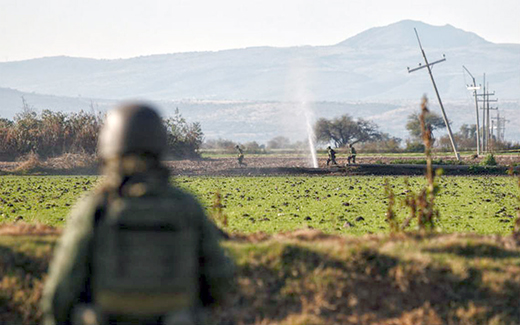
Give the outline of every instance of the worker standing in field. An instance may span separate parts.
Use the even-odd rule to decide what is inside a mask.
[[[351,162],[355,164],[356,162],[356,151],[353,145],[350,145],[350,154],[347,158],[347,159],[348,164],[352,163]]]
[[[110,111],[99,137],[98,153],[103,163],[105,177],[102,184],[72,211],[51,264],[42,299],[44,324],[203,324],[201,317],[205,308],[223,302],[232,276],[232,265],[219,245],[217,229],[208,219],[194,197],[169,185],[169,171],[160,161],[166,150],[166,133],[159,115],[147,105],[132,104]]]
[[[243,150],[241,149],[239,145],[236,145],[236,148],[238,152],[238,157],[237,155],[238,161],[239,166],[242,166],[247,167],[247,164],[243,162],[244,158]]]
[[[335,165],[337,165],[336,158],[336,154],[335,150],[332,149],[331,146],[327,146],[328,158],[326,163],[328,167],[330,162],[331,162]]]

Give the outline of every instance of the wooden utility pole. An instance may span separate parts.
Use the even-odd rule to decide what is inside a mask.
[[[481,86],[476,86],[476,82],[475,79],[468,69],[463,65],[463,67],[466,71],[471,77],[473,82],[472,85],[467,87],[468,90],[473,90],[473,94],[475,102],[476,123],[476,132],[477,144],[476,142],[477,150],[477,156],[480,156],[481,152],[480,151],[481,144],[480,143],[480,131],[478,105],[477,90],[479,90]]]
[[[499,99],[490,99],[490,96],[494,96],[495,92],[487,92],[487,89],[490,89],[488,84],[486,88],[485,77],[484,73],[484,81],[483,86],[484,84],[483,93],[476,95],[484,98],[477,100],[483,103],[482,107],[483,113],[483,151],[489,151],[490,133],[490,116],[489,111],[499,109],[494,107],[490,107],[489,104],[491,102],[497,102]]]
[[[446,60],[444,54],[442,59],[429,63],[426,56],[425,51],[423,50],[417,30],[414,28],[415,33],[425,62],[424,66],[420,65],[413,69],[408,68],[408,72],[410,73],[423,68],[426,67],[430,76],[441,110],[444,121],[447,128],[450,140],[456,159],[460,162],[460,156],[457,149],[452,133],[450,125],[445,112],[444,107],[435,82],[432,72],[432,68],[434,64],[442,62]]]

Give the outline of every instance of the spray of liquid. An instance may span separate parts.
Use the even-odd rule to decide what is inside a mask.
[[[316,152],[316,138],[312,125],[312,113],[309,106],[305,103],[307,102],[302,102],[301,106],[304,113],[305,118],[306,122],[306,128],[309,147],[310,156],[311,162],[313,168],[318,168],[318,162]]]
[[[307,137],[309,157],[309,167],[318,168],[318,163],[316,151],[316,137],[313,128],[314,117],[312,107],[309,103],[312,96],[312,91],[309,82],[312,78],[312,63],[306,57],[296,57],[291,62],[290,68],[287,78],[287,97],[292,103],[290,112],[291,116],[289,121],[290,129],[298,130],[298,134],[306,134]]]

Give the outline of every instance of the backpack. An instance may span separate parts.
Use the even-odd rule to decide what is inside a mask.
[[[170,197],[144,196],[142,197],[117,197],[106,206],[104,214],[97,223],[94,239],[93,252],[92,289],[94,302],[104,313],[126,315],[162,315],[167,313],[194,307],[199,295],[198,273],[199,269],[199,231],[189,210],[180,198]]]

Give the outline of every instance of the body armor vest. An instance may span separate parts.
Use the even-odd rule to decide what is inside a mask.
[[[94,242],[93,287],[94,303],[106,313],[111,314],[159,315],[194,307],[199,296],[199,262],[198,258],[199,242],[197,228],[181,200],[173,198],[142,196],[144,197],[120,197],[111,201],[98,223]]]

